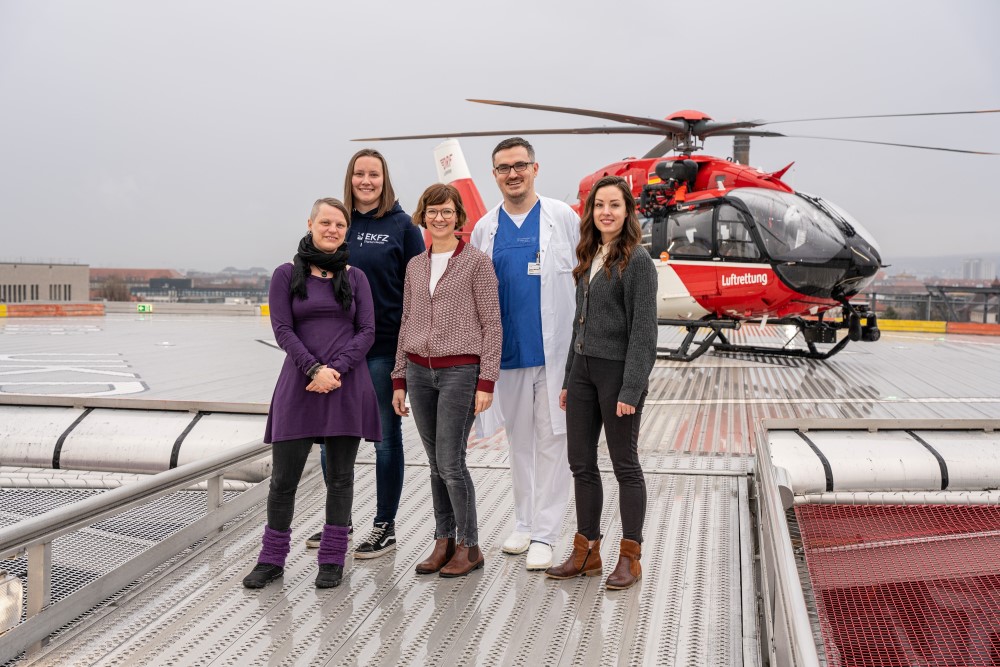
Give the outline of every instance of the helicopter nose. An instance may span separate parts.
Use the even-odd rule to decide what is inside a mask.
[[[855,237],[848,244],[851,255],[849,264],[831,292],[835,298],[839,296],[853,296],[864,290],[874,279],[882,264],[879,252],[866,242],[863,238]]]

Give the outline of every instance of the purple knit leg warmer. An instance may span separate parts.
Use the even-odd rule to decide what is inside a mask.
[[[334,564],[343,566],[345,562],[345,556],[348,544],[348,533],[349,529],[347,526],[343,526],[324,524],[318,556],[318,562],[320,565],[327,564]]]
[[[260,553],[257,562],[284,567],[286,558],[290,549],[291,530],[283,531],[272,530],[269,526],[265,526],[261,552]]]

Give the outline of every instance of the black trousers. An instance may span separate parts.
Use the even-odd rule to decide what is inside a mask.
[[[290,529],[294,508],[296,491],[307,459],[314,443],[314,437],[272,443],[272,472],[267,503],[267,525],[274,530],[285,531]],[[336,436],[323,439],[326,450],[326,524],[346,526],[350,523],[354,481],[354,466],[361,438],[348,436]]]
[[[596,540],[601,536],[600,525],[603,502],[603,489],[597,460],[597,447],[602,425],[605,431],[607,444],[615,476],[619,485],[620,512],[624,538],[641,543],[646,504],[646,486],[638,456],[637,445],[642,408],[646,395],[644,390],[633,415],[616,416],[618,396],[623,383],[624,361],[608,360],[576,354],[571,370],[567,388],[567,448],[569,464],[574,479],[578,532],[589,540]]]

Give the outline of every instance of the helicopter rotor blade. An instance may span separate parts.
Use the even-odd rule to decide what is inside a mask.
[[[727,130],[722,130],[706,135],[702,135],[706,138],[725,136],[744,136],[767,137],[784,137],[791,136],[782,133],[762,130],[744,129],[729,129]]]
[[[867,115],[833,117],[807,118],[773,121],[761,121],[760,124],[766,124],[838,120],[912,117],[955,115],[983,114],[990,113],[1000,113],[1000,109],[988,109],[986,110],[958,111],[891,114]]]
[[[682,134],[687,132],[687,124],[681,121],[665,120],[645,117],[620,114],[572,107],[554,106],[480,99],[467,99],[471,102],[494,105],[578,115],[649,127],[658,129],[665,133],[677,133]]]
[[[847,142],[890,146],[911,148],[925,150],[930,150],[980,155],[1000,155],[999,153],[948,148],[887,142],[828,137],[805,135],[776,135],[791,138],[800,138]]]
[[[555,135],[614,134],[629,134],[662,135],[663,131],[645,127],[595,127],[591,128],[572,128],[536,129],[505,131],[480,131],[452,133],[443,133],[360,138],[350,140],[355,142],[370,141],[388,141],[439,138],[457,138],[495,136],[546,135]]]
[[[762,120],[753,120],[751,121],[735,121],[729,122],[703,121],[698,124],[695,129],[695,134],[700,137],[705,138],[711,136],[723,135],[730,130],[752,128],[768,123]]]

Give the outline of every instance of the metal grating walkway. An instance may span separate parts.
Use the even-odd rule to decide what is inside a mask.
[[[920,665],[929,667],[1000,664],[1000,534],[1000,507],[967,505],[907,506],[801,505],[795,509],[819,616],[828,666],[837,667]]]
[[[739,513],[746,496],[744,477],[647,473],[649,508],[641,584],[626,592],[608,592],[597,577],[558,582],[524,570],[523,557],[501,555],[498,548],[512,522],[508,472],[491,461],[497,454],[486,449],[480,459],[472,450],[469,462],[491,466],[472,468],[479,500],[481,541],[486,550],[486,568],[457,581],[417,576],[411,571],[429,549],[433,523],[425,466],[409,465],[397,527],[401,545],[395,553],[372,561],[349,561],[344,585],[321,592],[313,587],[316,551],[304,549],[303,538],[322,522],[321,479],[316,473],[301,488],[290,556],[283,581],[260,591],[246,591],[239,582],[255,561],[264,514],[259,511],[137,585],[114,604],[63,633],[28,664],[75,665],[142,665],[349,664],[566,665],[652,664],[743,665],[744,616]],[[361,534],[372,519],[375,503],[373,466],[363,465],[357,469],[355,518]],[[606,533],[603,552],[608,573],[617,558],[620,523],[609,510],[602,519]],[[606,507],[617,505],[617,487],[612,475],[604,475]],[[556,548],[557,558],[567,554],[571,533]],[[574,508],[570,505],[563,528],[572,531]]]
[[[132,509],[56,539],[52,548],[53,577],[52,582],[52,602],[56,603],[131,558],[140,554],[160,540],[193,522],[205,513],[205,493],[197,491],[183,491],[164,496],[142,507]],[[35,489],[5,488],[0,485],[0,526],[5,526],[81,500],[99,494],[99,489]],[[23,556],[0,562],[0,569],[19,577],[27,584],[27,557]],[[234,496],[232,491],[224,494],[226,501]]]

